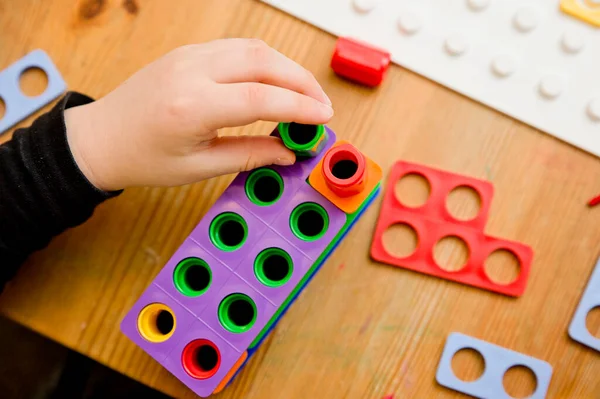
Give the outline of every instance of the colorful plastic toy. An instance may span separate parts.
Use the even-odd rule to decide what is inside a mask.
[[[561,0],[560,5],[563,11],[596,27],[600,27],[600,3],[596,0]]]
[[[66,90],[66,85],[60,74],[46,53],[41,50],[34,50],[2,71],[0,73],[0,98],[5,102],[5,115],[0,118],[0,134],[5,132],[16,124],[55,99]],[[19,81],[21,74],[30,68],[39,68],[45,72],[48,80],[48,84],[44,92],[35,97],[30,97],[26,95],[20,90]]]
[[[397,162],[392,168],[371,247],[371,255],[374,260],[384,263],[439,277],[510,296],[519,296],[523,294],[528,279],[533,253],[531,248],[520,243],[487,236],[484,231],[493,194],[493,188],[490,183],[408,162]],[[445,271],[437,265],[433,256],[433,250],[436,243],[447,237],[459,237],[467,244],[469,251],[469,259],[462,269],[455,271]],[[511,283],[504,285],[494,282],[485,272],[484,263],[488,256],[498,250],[506,250],[515,255],[520,264],[520,273],[517,279]],[[472,220],[460,220],[453,217],[446,208],[446,199],[452,190],[459,187],[470,187],[478,193],[481,201],[481,211]],[[411,174],[420,175],[429,182],[431,193],[427,202],[420,207],[412,208],[401,203],[394,193],[394,187],[401,178]],[[386,250],[383,243],[383,233],[394,224],[404,224],[413,228],[418,237],[418,246],[412,254],[403,258],[395,257]]]
[[[374,47],[365,43],[349,38],[343,37],[338,39],[334,53],[331,62],[331,67],[337,75],[370,87],[378,86],[382,82],[391,60],[391,56],[389,52]]]
[[[544,361],[476,339],[460,333],[452,333],[448,338],[438,368],[436,379],[439,384],[446,387],[478,398],[495,399],[508,399],[513,398],[506,393],[503,384],[503,377],[507,370],[514,366],[523,366],[528,368],[535,374],[537,385],[534,393],[527,398],[536,399],[541,399],[546,397],[552,374],[552,366]],[[454,355],[462,349],[469,349],[477,351],[484,359],[485,369],[481,377],[475,381],[467,382],[459,379],[453,372],[451,363]]]
[[[588,284],[575,313],[572,321],[569,327],[569,334],[572,339],[600,352],[600,338],[593,336],[586,326],[587,315],[595,308],[600,308],[600,260],[599,258]]]
[[[311,278],[378,194],[380,187],[381,169],[349,143],[334,144],[337,136],[327,127],[281,123],[272,135],[281,135],[288,148],[303,154],[292,167],[266,167],[238,175],[200,222],[124,318],[120,327],[126,335],[198,395],[205,397],[222,390],[245,364]],[[309,184],[309,175],[325,183],[317,188]],[[343,197],[332,196],[328,187],[341,188]],[[357,198],[350,211],[344,211],[351,198]]]

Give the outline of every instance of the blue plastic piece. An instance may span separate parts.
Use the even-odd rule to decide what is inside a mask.
[[[55,99],[66,90],[66,84],[55,66],[47,54],[41,50],[34,50],[2,71],[0,73],[0,98],[4,101],[5,107],[5,113],[0,122],[0,134],[4,133],[13,126]],[[19,81],[22,73],[31,67],[36,67],[42,70],[46,73],[48,80],[48,86],[42,94],[34,97],[30,97],[24,94],[20,89]]]
[[[588,330],[586,326],[586,321],[588,313],[595,308],[600,306],[600,258],[599,258],[582,298],[579,304],[569,328],[569,334],[572,339],[600,352],[600,339],[593,336]]]
[[[443,386],[478,398],[495,399],[511,399],[512,397],[507,394],[503,385],[503,377],[507,370],[514,366],[524,366],[528,368],[535,374],[537,381],[536,391],[528,399],[541,399],[546,397],[552,374],[552,367],[548,363],[465,335],[458,333],[451,333],[447,340],[438,369],[436,377],[438,383]],[[462,349],[472,349],[480,353],[485,363],[485,370],[479,379],[471,382],[465,382],[456,377],[452,370],[451,361],[455,354]]]

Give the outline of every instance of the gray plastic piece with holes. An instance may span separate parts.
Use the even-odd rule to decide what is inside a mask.
[[[65,91],[66,85],[63,79],[47,54],[43,51],[38,49],[31,52],[11,65],[0,73],[0,96],[5,104],[5,113],[2,119],[0,119],[0,135],[16,124],[52,101]],[[38,67],[46,73],[48,81],[48,85],[43,93],[34,97],[29,97],[22,92],[19,85],[20,76],[26,70],[33,67]]]
[[[437,372],[436,379],[439,384],[446,387],[478,398],[495,399],[511,399],[504,389],[503,378],[507,370],[514,366],[524,366],[528,368],[535,374],[537,381],[536,391],[528,398],[533,399],[545,398],[552,375],[552,367],[548,363],[483,341],[458,333],[451,333],[447,340]],[[485,370],[478,380],[470,382],[465,382],[456,377],[452,369],[451,361],[455,354],[462,349],[473,349],[480,353],[485,363]]]
[[[569,334],[572,339],[600,352],[600,339],[593,336],[588,330],[586,326],[586,321],[588,313],[593,309],[600,306],[600,258],[599,258],[582,298],[579,304],[569,328]]]

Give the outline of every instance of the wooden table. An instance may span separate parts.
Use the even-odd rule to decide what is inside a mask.
[[[368,254],[381,200],[377,201],[322,269],[236,382],[220,396],[224,398],[381,398],[392,393],[397,398],[455,397],[459,395],[437,385],[434,376],[447,335],[456,330],[547,361],[555,367],[549,398],[600,398],[600,355],[568,339],[567,328],[600,251],[600,209],[586,208],[586,201],[600,191],[600,160],[394,65],[380,89],[364,89],[335,77],[328,66],[336,38],[255,0],[181,0],[176,2],[133,0],[56,0],[52,2],[0,0],[0,69],[39,47],[48,52],[72,89],[98,97],[104,95],[142,66],[176,46],[225,37],[258,37],[313,71],[333,101],[336,114],[330,125],[341,138],[349,140],[381,164],[387,174],[393,163],[401,158],[492,181],[496,189],[486,233],[529,244],[536,251],[526,295],[513,299],[370,261]],[[194,397],[187,389],[119,332],[119,321],[187,235],[233,178],[229,176],[183,187],[167,189],[135,188],[99,207],[90,221],[55,239],[49,247],[31,257],[0,299],[0,309],[5,316],[135,379],[176,397]],[[440,259],[453,263],[461,260],[460,246],[451,242],[440,249]],[[227,132],[238,134],[266,134],[274,124],[261,123]],[[522,390],[532,383],[523,372],[508,382],[510,389]],[[479,366],[468,357],[458,362],[459,373],[472,375]],[[467,196],[456,203],[462,212],[468,211],[473,199]],[[409,243],[401,230],[396,247]],[[408,191],[415,200],[421,185]],[[600,333],[599,316],[591,327]],[[37,85],[35,77],[25,85]],[[509,263],[498,263],[501,270]]]

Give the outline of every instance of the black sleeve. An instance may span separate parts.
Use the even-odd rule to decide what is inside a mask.
[[[93,99],[78,93],[70,92],[55,105],[52,110],[36,119],[30,127],[16,130],[11,140],[0,146],[0,292],[8,280],[13,277],[19,267],[31,253],[45,247],[53,237],[70,228],[81,224],[91,216],[96,206],[121,192],[103,192],[91,184],[82,173],[74,160],[67,141],[64,114],[65,109],[89,103]]]

